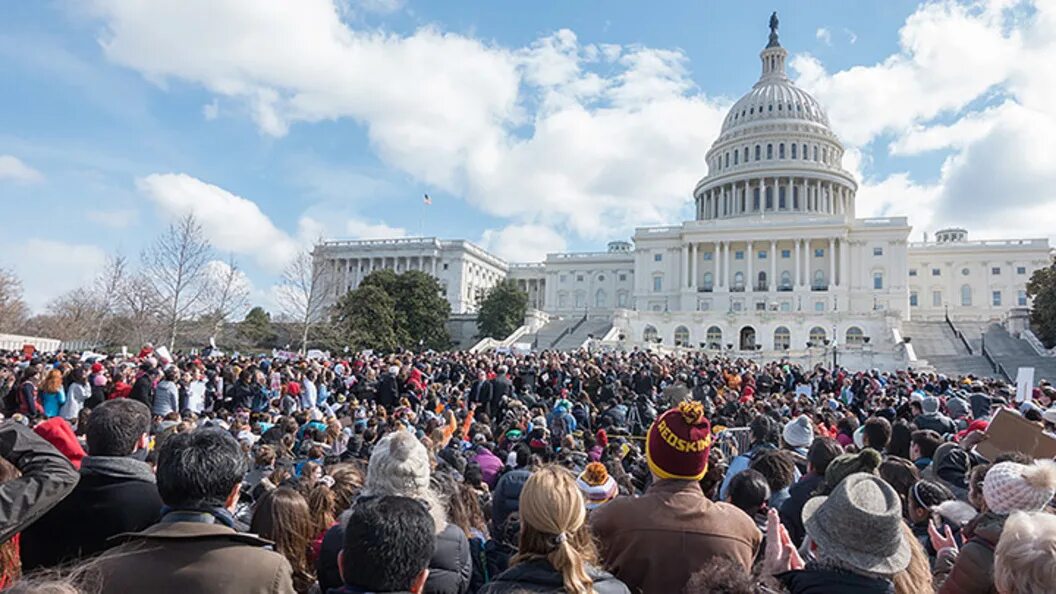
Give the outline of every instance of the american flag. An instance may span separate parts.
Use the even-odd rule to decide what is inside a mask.
[[[428,194],[424,194],[423,203],[425,205],[430,205],[432,204],[432,200],[430,196]]]

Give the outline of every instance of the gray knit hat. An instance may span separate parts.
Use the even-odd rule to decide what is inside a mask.
[[[790,447],[799,448],[805,448],[810,446],[813,441],[814,435],[813,423],[810,418],[804,415],[800,415],[786,424],[783,430],[782,435],[783,439]]]
[[[867,473],[855,473],[844,479],[828,497],[815,497],[807,501],[802,512],[804,527],[818,547],[820,554],[850,568],[873,574],[892,576],[908,567],[911,557],[911,549],[903,534],[901,501],[895,490],[881,478]]]
[[[968,416],[971,410],[969,403],[959,397],[951,397],[946,404],[947,408],[949,411],[951,418],[958,419]]]

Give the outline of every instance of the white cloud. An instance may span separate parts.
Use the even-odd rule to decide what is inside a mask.
[[[581,45],[572,32],[564,29],[519,49],[509,49],[426,26],[407,36],[352,28],[341,17],[340,4],[325,0],[244,3],[238,0],[190,0],[142,4],[118,0],[97,0],[94,5],[105,24],[101,42],[108,59],[136,70],[160,85],[173,78],[195,83],[241,107],[265,134],[280,136],[297,123],[350,117],[364,125],[373,148],[384,162],[424,183],[463,197],[474,207],[517,224],[537,224],[563,228],[583,237],[602,240],[638,225],[672,221],[690,199],[690,189],[704,171],[703,154],[719,130],[726,103],[706,98],[692,84],[682,52],[633,46]]]
[[[29,239],[5,250],[11,259],[11,266],[23,281],[25,301],[33,311],[41,312],[49,301],[68,291],[87,286],[103,268],[106,256],[104,250],[97,245],[68,243],[59,241],[40,239]]]
[[[511,262],[529,262],[542,261],[548,253],[563,252],[566,248],[566,242],[564,238],[551,228],[537,225],[511,225],[499,230],[486,230],[483,234],[481,240],[482,247]]]
[[[219,101],[215,99],[207,104],[203,105],[202,110],[203,116],[205,120],[210,121],[215,120],[219,115]]]
[[[352,3],[353,10],[359,9],[360,11],[381,14],[389,14],[398,11],[404,7],[406,0],[355,0]]]
[[[853,31],[844,27],[843,31],[848,38],[848,42],[853,45],[857,42],[858,38],[857,34]]]
[[[829,29],[823,27],[816,30],[816,39],[824,43],[825,45],[830,46],[832,45],[831,38],[831,33]]]
[[[18,158],[11,155],[0,155],[0,181],[8,180],[18,183],[36,183],[44,180],[44,176],[37,170],[23,162]]]
[[[253,257],[263,267],[272,271],[278,271],[300,250],[297,242],[275,226],[253,201],[236,195],[224,189],[183,173],[153,174],[137,180],[137,187],[152,200],[166,218],[174,220],[193,213],[202,226],[204,233],[218,250]]]

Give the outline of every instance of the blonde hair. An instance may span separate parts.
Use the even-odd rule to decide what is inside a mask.
[[[1026,512],[1018,511],[1012,513],[1005,523],[995,551],[994,572],[994,584],[1002,594],[1023,594],[1048,591],[1056,581],[1056,517],[1046,512]]]
[[[570,594],[594,594],[593,582],[587,574],[586,567],[588,563],[597,563],[597,553],[586,522],[586,511],[583,498],[572,474],[564,468],[551,465],[536,471],[526,482],[520,496],[519,509],[521,524],[521,531],[518,553],[511,561],[511,565],[538,559],[545,559],[556,570],[562,574],[565,591]]]
[[[40,391],[44,393],[57,393],[63,388],[63,376],[61,370],[54,368],[49,370],[40,386]]]
[[[896,594],[934,594],[935,590],[933,586],[930,560],[925,550],[908,525],[902,521],[903,538],[909,543],[911,551],[911,557],[909,565],[903,570],[892,576]]]

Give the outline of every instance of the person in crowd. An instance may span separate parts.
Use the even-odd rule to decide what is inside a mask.
[[[963,547],[957,546],[957,540],[949,526],[939,527],[933,524],[929,528],[932,546],[937,553],[934,571],[941,584],[940,594],[986,592],[994,590],[994,550],[1001,537],[1006,522],[1013,511],[1036,512],[1045,508],[1056,494],[1056,462],[1049,460],[1038,460],[1029,465],[1010,461],[997,463],[988,470],[983,481],[983,492],[987,510],[963,528]]]
[[[559,466],[547,466],[534,473],[526,482],[520,498],[521,535],[517,554],[511,561],[511,567],[484,587],[481,594],[544,593],[593,594],[629,594],[627,587],[613,576],[599,569],[597,553],[586,521],[587,514],[583,498],[572,474]]]
[[[777,449],[778,431],[779,424],[771,416],[763,414],[756,417],[752,420],[749,426],[751,441],[750,449],[746,452],[733,458],[730,463],[719,493],[721,500],[726,498],[729,483],[736,474],[748,468],[752,460],[762,452]]]
[[[163,371],[163,379],[159,381],[155,389],[152,407],[152,412],[154,416],[163,418],[170,413],[175,412],[179,412],[179,389],[177,383],[180,374],[178,368],[174,366],[170,366]]]
[[[1056,516],[1050,513],[1017,511],[1011,514],[1005,524],[994,552],[994,584],[999,594],[1034,594],[1052,591],[1056,578]]]
[[[898,494],[903,505],[903,513],[908,515],[908,506],[909,492],[913,485],[919,481],[920,475],[915,465],[908,459],[895,456],[888,456],[882,462],[878,470],[879,476],[895,489]]]
[[[738,474],[731,482],[727,501],[747,514],[755,523],[761,534],[765,533],[771,495],[769,479],[756,469],[750,469]]]
[[[796,468],[792,454],[785,450],[769,450],[761,453],[752,460],[750,468],[759,472],[768,480],[771,495],[767,506],[778,510],[789,497],[789,489],[795,478]]]
[[[912,556],[911,539],[906,536],[898,495],[886,482],[874,475],[866,473],[852,473],[841,480],[829,495],[810,499],[803,511],[805,529],[810,539],[811,561],[804,563],[791,542],[788,533],[780,524],[777,512],[772,510],[768,519],[766,566],[768,572],[776,576],[791,594],[822,592],[859,593],[894,593],[893,577],[909,567]]]
[[[144,361],[140,364],[138,373],[129,393],[129,397],[142,403],[152,410],[154,398],[154,386],[156,374],[156,370],[150,361]]]
[[[160,520],[163,505],[151,467],[143,461],[147,453],[151,418],[150,413],[142,403],[129,399],[105,401],[94,409],[85,429],[88,456],[81,461],[80,480],[71,493],[54,508],[22,533],[23,565],[27,570],[55,567],[73,560],[92,556],[109,548],[111,538],[119,534],[142,531]]]
[[[291,565],[282,555],[269,549],[272,543],[256,536],[235,531],[233,514],[247,467],[247,461],[236,439],[228,433],[217,429],[204,428],[172,435],[162,446],[157,456],[157,486],[166,510],[158,523],[142,531],[123,535],[124,543],[96,561],[101,588],[108,592],[140,592],[186,594],[190,592],[294,594]]]
[[[922,478],[926,478],[940,482],[952,491],[957,497],[962,499],[967,497],[968,481],[968,474],[971,468],[972,460],[968,452],[955,443],[945,442],[936,449],[931,466],[922,473]]]
[[[291,487],[282,486],[263,495],[254,508],[249,532],[274,542],[274,550],[286,558],[292,569],[292,577],[295,590],[300,594],[307,594],[315,583],[314,570],[308,562],[310,539],[314,537],[308,502],[302,494]]]
[[[522,443],[512,449],[514,468],[505,473],[498,481],[492,495],[492,523],[496,530],[500,530],[508,517],[512,513],[518,511],[520,495],[525,483],[531,475],[531,468],[532,456],[530,448]]]
[[[430,485],[431,466],[428,451],[422,443],[407,431],[397,431],[384,436],[373,449],[368,467],[362,496],[396,495],[415,498],[425,503],[433,517],[436,530],[436,548],[429,565],[430,570],[424,592],[440,594],[462,594],[467,590],[472,574],[472,564],[468,540],[459,527],[448,522],[446,510],[440,497]],[[335,582],[333,569],[336,565],[337,548],[343,540],[343,527],[339,524],[329,530],[323,541],[317,568],[320,586],[324,590],[339,586],[340,581]]]
[[[825,474],[830,463],[843,453],[843,448],[834,438],[826,437],[817,437],[811,444],[807,454],[807,473],[789,488],[789,496],[781,506],[779,510],[781,521],[786,527],[790,534],[793,541],[797,547],[801,544],[805,534],[801,516],[804,505],[825,482]]]
[[[911,435],[910,458],[921,472],[925,471],[931,464],[936,450],[942,443],[942,438],[940,434],[933,430],[924,429],[915,431]]]
[[[597,462],[588,463],[576,480],[576,484],[583,496],[587,510],[591,511],[614,499],[619,494],[619,488],[614,479],[609,474],[604,464]]]
[[[8,473],[9,479],[0,483],[0,543],[5,543],[36,521],[71,493],[78,482],[79,476],[69,460],[53,446],[32,430],[17,421],[0,422],[0,456],[18,471]]]
[[[424,594],[431,560],[435,556],[436,541],[434,537],[436,530],[434,516],[420,500],[400,496],[386,495],[367,499],[355,506],[351,512],[338,557],[342,585],[329,590],[327,594],[360,594],[370,592],[400,594]]]
[[[63,384],[63,378],[62,371],[57,368],[53,368],[48,371],[39,387],[40,403],[43,409],[45,418],[51,418],[59,416],[61,410],[67,399]]]
[[[928,552],[929,556],[933,558],[936,553],[931,547],[929,532],[929,526],[942,504],[955,499],[952,493],[942,484],[926,480],[920,480],[913,484],[909,490],[907,500],[906,518],[910,525],[913,535]],[[954,534],[958,534],[961,526],[950,526]],[[950,524],[943,520],[942,524]]]
[[[646,439],[646,459],[653,481],[642,497],[634,498],[618,498],[595,510],[591,516],[591,524],[600,545],[606,568],[633,590],[652,592],[678,592],[696,571],[707,567],[708,562],[717,555],[736,559],[747,569],[751,567],[761,539],[758,529],[744,512],[725,502],[713,502],[704,497],[699,481],[706,473],[711,440],[710,424],[704,416],[703,405],[695,401],[684,401],[657,418],[651,426]]]
[[[65,389],[65,399],[60,411],[61,417],[75,425],[87,401],[91,398],[92,392],[85,369],[81,366],[75,366],[68,374]]]
[[[808,462],[807,458],[809,449],[814,439],[814,430],[813,423],[807,415],[800,415],[785,424],[782,430],[782,441],[785,449],[791,453],[795,464],[801,475],[807,473]]]
[[[935,432],[941,436],[946,435],[951,435],[957,433],[957,428],[955,422],[940,411],[940,402],[937,396],[929,396],[922,399],[921,406],[923,412],[914,419],[914,423],[919,430],[930,430]]]
[[[886,451],[892,435],[892,427],[890,422],[885,418],[877,416],[873,416],[868,419],[861,428],[862,436],[862,448],[870,448],[882,453]]]

